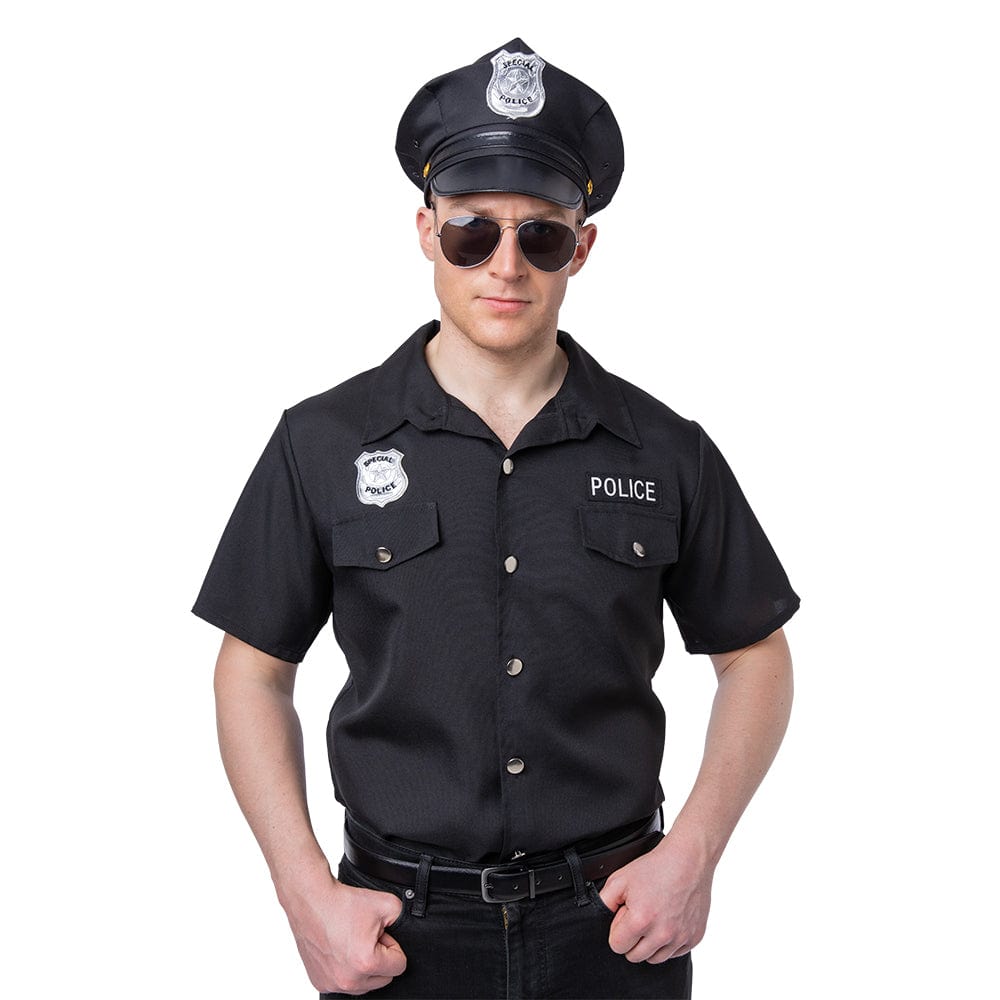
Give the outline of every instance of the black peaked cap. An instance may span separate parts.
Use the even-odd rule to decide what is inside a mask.
[[[623,172],[623,144],[619,126],[607,102],[590,87],[542,59],[518,37],[470,64],[435,78],[420,89],[403,113],[397,133],[396,152],[408,178],[422,190],[429,205],[431,194],[446,195],[493,191],[529,194],[572,208],[583,206],[590,215],[609,205]]]

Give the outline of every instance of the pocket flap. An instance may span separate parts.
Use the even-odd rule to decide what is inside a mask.
[[[601,508],[579,508],[584,545],[617,561],[638,567],[676,563],[678,552],[677,515],[659,512],[609,510]]]
[[[437,504],[433,502],[415,503],[398,509],[392,506],[369,511],[357,517],[333,523],[332,529],[332,554],[334,566],[355,566],[381,570],[389,570],[433,547],[439,543]]]

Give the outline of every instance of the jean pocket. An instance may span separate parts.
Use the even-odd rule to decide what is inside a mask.
[[[606,916],[613,917],[614,913],[603,901],[599,894],[604,885],[607,880],[607,876],[593,881],[587,881],[586,886],[591,901],[595,906],[597,911]]]
[[[386,926],[385,930],[390,931],[398,927],[406,920],[409,915],[411,903],[405,896],[405,888],[400,884],[374,877],[358,869],[344,856],[339,863],[338,874],[338,880],[349,886],[393,894],[399,898],[402,904],[402,908],[397,918]]]

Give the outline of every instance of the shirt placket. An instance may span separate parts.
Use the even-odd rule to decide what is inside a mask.
[[[522,477],[518,477],[518,466],[529,461],[526,455],[507,452],[498,463],[496,512],[499,565],[498,570],[498,647],[495,668],[497,674],[498,762],[504,825],[503,856],[513,858],[519,856],[517,817],[525,810],[532,783],[532,771],[542,763],[531,756],[530,734],[524,730],[525,702],[530,687],[528,671],[533,667],[524,658],[524,637],[520,635],[518,605],[527,598],[526,591],[536,557],[526,533],[521,512],[524,507]]]

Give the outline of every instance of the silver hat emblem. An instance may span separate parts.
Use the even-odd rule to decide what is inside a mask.
[[[508,53],[505,49],[492,56],[493,74],[487,88],[487,102],[489,109],[499,115],[513,119],[539,115],[544,105],[545,93],[541,77],[546,64],[538,55],[518,52]]]

